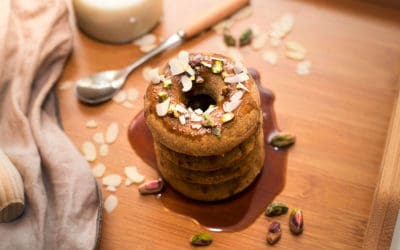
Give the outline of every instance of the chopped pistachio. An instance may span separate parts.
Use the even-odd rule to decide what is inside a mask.
[[[213,134],[219,138],[221,137],[221,128],[217,127],[213,127],[211,131],[212,131]]]
[[[213,119],[209,114],[210,113],[204,113],[203,116],[203,121],[202,125],[205,127],[214,127],[215,125],[215,123]]]
[[[287,213],[288,209],[288,207],[286,204],[278,202],[271,202],[273,203],[269,204],[265,211],[265,215],[269,217],[278,216]]]
[[[179,114],[176,108],[176,105],[175,104],[171,104],[168,109],[168,112],[166,112],[170,115],[171,115],[176,118],[179,117]]]
[[[195,75],[190,75],[190,79],[191,81],[195,81],[196,77]]]
[[[225,71],[224,70],[221,74],[221,76],[223,79],[229,76],[229,75],[230,74]]]
[[[217,60],[215,61],[214,62],[211,69],[212,73],[217,74],[222,72],[223,70],[223,65],[222,61]]]
[[[157,194],[160,193],[163,188],[163,182],[161,178],[158,178],[160,179],[148,181],[140,185],[138,188],[139,193],[143,195],[153,194]]]
[[[223,39],[226,45],[232,47],[236,46],[236,40],[228,30],[225,30],[223,34]]]
[[[160,103],[161,102],[165,101],[168,97],[168,94],[165,92],[162,91],[157,93]]]
[[[163,82],[163,86],[164,88],[168,88],[171,87],[172,83],[172,80],[170,79],[165,79]]]
[[[282,132],[275,132],[277,133],[273,133],[269,138],[268,142],[273,146],[279,148],[287,147],[290,146],[295,143],[295,136],[288,133]]]
[[[195,246],[206,246],[211,244],[213,239],[212,235],[211,235],[208,233],[199,233],[194,235],[193,235],[190,240],[190,243]]]
[[[241,47],[247,45],[251,43],[253,35],[252,32],[253,31],[249,28],[245,30],[240,36],[239,40],[239,44]]]
[[[234,114],[232,112],[228,112],[228,113],[223,114],[221,118],[222,123],[226,123],[230,121],[234,118]]]
[[[271,245],[273,245],[277,242],[278,242],[281,237],[282,231],[281,233],[280,223],[277,221],[275,221],[271,223],[268,228],[267,238],[267,242]]]

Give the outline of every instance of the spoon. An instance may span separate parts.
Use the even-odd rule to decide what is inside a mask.
[[[116,70],[108,70],[90,75],[77,80],[75,86],[75,93],[79,100],[88,104],[98,104],[106,101],[113,97],[124,84],[127,78],[131,72],[152,58],[168,49],[176,47],[182,43],[183,41],[192,37],[226,17],[230,15],[245,5],[248,4],[249,0],[225,0],[223,3],[209,10],[195,21],[172,35],[158,46],[138,59],[136,61],[124,68]]]

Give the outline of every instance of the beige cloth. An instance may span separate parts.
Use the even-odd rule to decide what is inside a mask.
[[[97,246],[101,211],[101,196],[87,163],[57,124],[54,99],[51,91],[62,71],[66,60],[72,48],[72,40],[67,6],[63,0],[0,0],[0,146],[14,164],[22,176],[24,182],[26,209],[22,216],[13,222],[0,224],[0,249],[93,249]]]

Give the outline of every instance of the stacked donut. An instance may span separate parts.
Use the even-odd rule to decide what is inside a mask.
[[[260,172],[264,161],[264,139],[262,127],[262,117],[258,89],[245,67],[239,62],[218,54],[208,54],[200,53],[190,54],[182,50],[177,57],[170,60],[168,64],[160,70],[156,68],[149,72],[148,77],[151,83],[147,89],[145,97],[145,120],[153,136],[158,168],[164,179],[176,190],[186,196],[197,200],[210,201],[225,199],[241,191],[251,184]]]

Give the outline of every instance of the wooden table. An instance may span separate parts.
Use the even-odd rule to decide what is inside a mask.
[[[299,238],[290,234],[288,227],[284,225],[282,239],[275,247],[283,249],[357,249],[363,247],[384,249],[389,247],[398,208],[398,192],[395,185],[399,183],[399,120],[395,113],[400,113],[397,101],[399,86],[400,54],[400,10],[392,9],[356,1],[273,1],[255,0],[251,3],[253,15],[235,24],[232,30],[237,34],[254,23],[268,32],[270,23],[289,12],[295,16],[294,30],[284,39],[298,41],[307,48],[307,57],[312,63],[311,73],[305,77],[295,73],[296,62],[285,58],[283,44],[277,49],[267,46],[259,52],[246,47],[241,50],[245,65],[256,68],[260,71],[263,85],[272,90],[276,94],[275,109],[279,126],[282,130],[294,133],[299,140],[290,150],[287,166],[286,187],[276,199],[285,202],[291,207],[303,208],[305,220],[305,231]],[[110,214],[104,212],[100,249],[190,249],[188,239],[193,234],[203,229],[189,219],[165,210],[162,205],[154,196],[139,196],[135,185],[128,187],[121,185],[116,192],[119,199],[119,206]],[[110,122],[117,121],[122,129],[117,142],[110,146],[109,156],[97,158],[107,166],[106,174],[115,173],[123,175],[124,166],[134,165],[149,179],[158,177],[156,172],[142,161],[132,150],[127,139],[127,129],[132,119],[143,108],[143,100],[139,97],[132,110],[111,102],[96,106],[86,106],[76,101],[72,89],[58,92],[62,121],[66,132],[78,148],[86,140],[90,140],[95,132],[104,130]],[[74,51],[59,82],[74,80],[97,71],[123,67],[142,54],[133,44],[117,45],[104,44],[91,39],[75,29]],[[265,237],[270,219],[261,215],[252,225],[240,232],[228,233],[214,233],[215,242],[208,249],[260,249],[267,248]],[[193,16],[207,9],[214,1],[180,1],[164,0],[164,20],[153,32],[160,37],[165,37],[175,31]],[[165,53],[145,66],[158,66],[182,49],[190,51],[220,51],[221,36],[209,30],[177,49]],[[125,88],[136,88],[142,97],[147,84],[139,69],[130,76]],[[277,65],[272,66],[261,59],[264,50],[276,50],[279,56]],[[90,119],[95,119],[99,125],[97,129],[87,129],[84,124]],[[277,219],[286,224],[288,216]],[[103,199],[110,194],[103,188]]]

